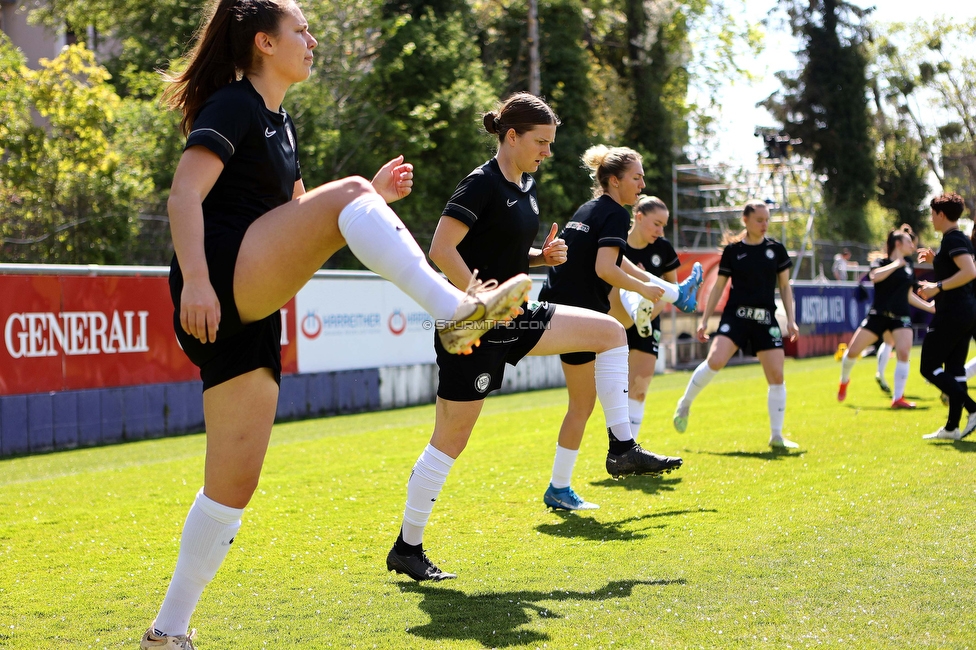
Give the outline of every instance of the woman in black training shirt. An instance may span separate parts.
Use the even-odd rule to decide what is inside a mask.
[[[299,290],[332,254],[346,244],[366,266],[392,281],[437,318],[452,320],[441,331],[445,346],[458,353],[468,349],[488,326],[484,321],[505,318],[520,303],[530,283],[524,274],[490,292],[475,284],[467,294],[446,282],[426,264],[425,256],[387,203],[410,194],[413,168],[398,158],[383,166],[371,183],[355,176],[330,183],[306,193],[301,178],[294,127],[281,105],[288,87],[309,77],[315,43],[299,6],[287,0],[220,0],[214,7],[183,72],[176,76],[166,94],[172,107],[182,110],[187,143],[174,176],[168,207],[175,252],[170,277],[176,335],[189,358],[200,367],[207,434],[205,481],[185,520],[177,564],[159,614],[140,642],[143,649],[188,650],[194,647],[187,623],[206,585],[212,580],[239,530],[242,513],[257,486],[276,411],[281,369],[279,308]]]
[[[452,465],[466,445],[488,394],[501,386],[506,363],[514,365],[526,355],[548,355],[582,351],[596,352],[595,367],[597,390],[613,440],[606,467],[614,476],[654,472],[656,460],[631,439],[627,409],[627,346],[623,327],[608,315],[578,308],[532,301],[524,306],[524,313],[511,324],[490,330],[470,356],[447,355],[435,341],[439,374],[434,432],[408,478],[406,503],[400,534],[387,558],[387,568],[417,580],[441,580],[457,577],[441,570],[426,557],[422,544],[425,527]],[[566,262],[566,243],[555,237],[557,231],[554,223],[541,249],[531,247],[540,224],[535,182],[531,175],[549,155],[559,121],[551,108],[542,99],[527,93],[516,93],[482,119],[485,129],[499,138],[496,156],[461,181],[443,211],[431,243],[430,257],[454,283],[462,283],[476,267],[486,277],[501,281],[532,266],[553,266]]]
[[[863,322],[854,334],[842,360],[838,400],[845,401],[851,370],[865,348],[879,340],[886,332],[890,332],[894,340],[897,358],[892,409],[915,409],[915,404],[904,399],[904,392],[909,372],[909,358],[914,338],[910,313],[910,305],[934,314],[934,306],[920,299],[913,291],[916,282],[910,256],[916,251],[915,239],[910,227],[906,225],[889,232],[887,240],[887,258],[881,260],[879,266],[868,273],[869,277],[874,284],[874,294],[872,306]],[[886,353],[879,350],[879,355]]]
[[[925,299],[934,298],[936,311],[929,325],[922,347],[920,369],[921,375],[948,396],[949,406],[946,424],[935,432],[924,435],[924,439],[946,439],[957,440],[968,436],[976,427],[976,403],[968,394],[964,367],[971,338],[976,330],[976,298],[972,281],[976,276],[973,247],[970,241],[959,229],[957,224],[964,208],[963,199],[957,194],[942,194],[930,202],[932,226],[944,235],[938,253],[923,248],[919,253],[919,260],[923,262],[932,261],[936,282],[920,282],[919,295]],[[970,413],[964,429],[959,428],[963,407]]]
[[[783,338],[775,316],[775,291],[778,286],[786,314],[788,334],[792,341],[798,335],[789,272],[792,264],[784,245],[765,236],[769,221],[768,207],[762,201],[749,201],[743,211],[744,232],[724,248],[716,281],[710,292],[697,332],[698,339],[703,342],[709,339],[706,328],[727,283],[731,280],[731,290],[723,312],[718,332],[713,341],[706,360],[696,368],[676,409],[673,420],[678,432],[686,431],[691,404],[697,395],[740,348],[755,354],[759,359],[769,386],[767,400],[771,431],[769,445],[778,449],[797,448],[797,444],[783,437],[782,431],[785,414],[786,398],[783,369],[784,365]]]
[[[631,217],[625,206],[636,203],[644,186],[641,155],[629,148],[598,145],[588,149],[582,156],[583,165],[592,171],[594,199],[580,206],[561,234],[568,247],[566,264],[549,268],[547,279],[540,293],[541,300],[608,313],[611,306],[610,292],[621,289],[633,291],[648,301],[658,301],[665,291],[648,281],[650,276],[624,257]],[[553,508],[570,510],[593,509],[599,507],[581,498],[571,486],[573,471],[587,423],[597,399],[594,373],[595,355],[588,351],[560,355],[568,393],[568,407],[560,428],[550,482],[543,498],[545,504]],[[668,472],[681,466],[682,459],[654,454],[657,472]]]

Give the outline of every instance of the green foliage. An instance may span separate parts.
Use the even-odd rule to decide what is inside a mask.
[[[884,207],[894,212],[892,227],[907,223],[917,232],[923,232],[928,225],[927,212],[923,207],[924,200],[931,193],[927,180],[928,170],[923,157],[920,143],[903,132],[893,135],[884,141],[878,164],[878,173],[879,203]]]
[[[344,109],[346,126],[339,134],[339,148],[348,158],[342,169],[343,174],[357,173],[369,178],[381,164],[400,153],[415,166],[415,187],[410,197],[394,206],[422,246],[428,242],[442,210],[458,182],[492,154],[488,136],[483,133],[481,115],[495,103],[497,92],[483,73],[477,46],[468,36],[472,15],[466,2],[388,3],[384,6],[384,34],[371,70]]]
[[[976,20],[963,22],[948,18],[937,18],[931,21],[921,20],[911,24],[898,24],[879,26],[877,66],[879,108],[892,110],[898,122],[911,137],[920,143],[920,155],[946,191],[958,192],[963,196],[971,213],[976,207],[976,88],[971,81],[976,75],[976,57],[972,53],[976,37]]]
[[[591,416],[576,466],[574,488],[601,509],[571,514],[548,511],[542,503],[557,433],[566,408],[565,389],[489,398],[465,453],[456,461],[426,530],[425,546],[433,562],[460,575],[455,581],[419,584],[386,571],[384,560],[401,524],[407,476],[432,431],[433,405],[276,425],[260,483],[229,554],[191,619],[201,649],[259,647],[265,638],[281,648],[481,649],[486,648],[963,648],[971,646],[976,538],[972,523],[972,458],[976,443],[920,440],[945,422],[937,391],[912,370],[906,395],[922,407],[915,411],[893,411],[875,384],[873,359],[856,364],[845,403],[835,401],[839,363],[827,358],[786,361],[786,436],[800,443],[800,452],[778,455],[767,450],[767,384],[758,363],[724,368],[695,401],[687,434],[674,433],[669,420],[690,373],[670,373],[653,378],[642,433],[659,453],[680,454],[686,464],[665,478],[635,477],[611,481],[603,468],[607,442],[601,414]],[[0,645],[9,650],[88,647],[133,648],[157,612],[175,566],[182,524],[204,476],[205,436],[195,435],[0,461],[0,612]]]
[[[875,145],[871,137],[867,99],[866,58],[858,21],[864,13],[840,0],[817,0],[813,2],[782,0],[790,13],[794,32],[805,40],[805,49],[799,53],[803,68],[799,75],[789,72],[777,73],[784,90],[763,102],[791,136],[804,141],[796,147],[798,153],[812,158],[815,170],[827,177],[823,189],[827,218],[825,230],[818,231],[823,236],[852,241],[866,241],[870,236],[865,210],[875,193]]]
[[[3,180],[0,227],[4,240],[3,257],[8,261],[83,263],[123,263],[128,261],[128,246],[139,230],[137,215],[154,188],[141,145],[140,134],[127,131],[133,125],[132,106],[120,99],[108,82],[109,74],[96,64],[93,54],[80,45],[68,47],[55,60],[42,60],[40,70],[27,70],[4,42],[4,96],[10,97],[14,118],[0,134],[0,176]]]

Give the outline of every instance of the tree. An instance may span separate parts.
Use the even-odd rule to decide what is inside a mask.
[[[815,171],[826,176],[823,191],[825,203],[820,232],[843,240],[866,241],[870,238],[866,209],[876,192],[875,144],[871,136],[867,98],[866,55],[863,44],[865,11],[843,0],[780,0],[788,14],[793,33],[805,40],[805,48],[797,55],[803,66],[799,73],[781,72],[777,74],[784,89],[763,102],[791,136],[803,140],[796,147],[799,153],[812,158]]]
[[[55,60],[42,60],[40,70],[27,70],[22,56],[0,36],[0,75],[4,82],[1,97],[10,118],[0,130],[0,234],[3,238],[2,256],[6,261],[81,263],[128,263],[127,247],[139,231],[138,213],[153,190],[151,175],[137,151],[140,132],[119,131],[127,107],[108,83],[108,73],[96,64],[92,53],[80,45],[69,46]]]
[[[907,134],[919,142],[920,156],[946,191],[955,191],[963,195],[971,214],[976,210],[976,86],[973,81],[976,76],[976,57],[971,54],[976,38],[976,19],[962,24],[944,17],[929,22],[921,20],[911,24],[897,23],[879,27],[877,67],[879,110],[893,110]]]

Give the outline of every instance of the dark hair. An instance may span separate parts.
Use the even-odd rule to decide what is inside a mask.
[[[559,126],[561,123],[553,110],[543,99],[526,92],[519,92],[510,96],[495,110],[485,113],[483,117],[484,129],[491,134],[496,134],[501,142],[509,130],[514,129],[517,135],[521,135],[537,126],[546,125],[552,125]]]
[[[163,92],[163,100],[170,108],[182,111],[181,129],[185,136],[191,130],[193,121],[205,101],[217,90],[252,70],[254,65],[254,37],[259,31],[276,36],[288,0],[217,0],[208,8],[205,21],[198,33],[186,68],[178,74],[167,73],[164,78],[172,84]]]
[[[635,212],[639,212],[646,215],[651,212],[659,210],[668,211],[666,204],[660,199],[658,197],[645,195],[640,195],[634,207]]]
[[[930,207],[937,212],[941,212],[950,221],[955,222],[959,219],[963,212],[965,204],[961,196],[955,193],[944,193],[932,199],[930,203]]]
[[[641,162],[642,158],[639,153],[627,147],[616,147],[610,148],[605,145],[600,144],[591,147],[585,151],[581,158],[583,165],[591,170],[590,177],[594,180],[593,191],[593,196],[598,197],[607,191],[610,177],[622,178],[628,166],[635,162]]]
[[[904,224],[898,228],[891,230],[888,235],[886,244],[887,248],[887,257],[890,259],[894,251],[897,242],[906,240],[915,241],[916,237],[910,225]]]

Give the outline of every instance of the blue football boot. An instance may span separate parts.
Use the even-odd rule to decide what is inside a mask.
[[[699,262],[694,262],[691,275],[678,285],[679,291],[679,298],[674,304],[676,308],[686,313],[692,313],[696,311],[697,307],[697,292],[703,281],[703,268]]]

